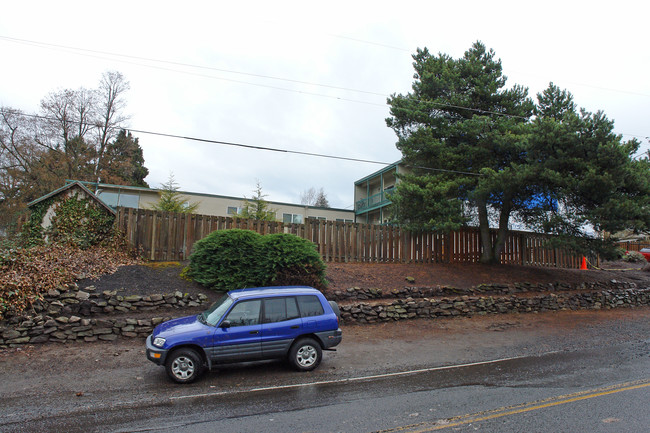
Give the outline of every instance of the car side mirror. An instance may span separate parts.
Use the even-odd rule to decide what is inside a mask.
[[[220,327],[223,328],[230,328],[231,326],[231,322],[229,320],[225,320],[221,323]]]

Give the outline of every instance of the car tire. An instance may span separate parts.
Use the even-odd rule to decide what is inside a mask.
[[[340,324],[341,321],[341,316],[340,309],[338,305],[335,301],[328,301],[333,311],[336,315]]]
[[[316,368],[320,364],[322,357],[322,350],[320,344],[315,340],[311,338],[302,338],[293,344],[289,352],[289,362],[297,371],[310,371]]]
[[[169,377],[174,381],[178,383],[190,383],[194,381],[199,377],[203,370],[203,361],[200,355],[193,349],[186,348],[184,349],[178,349],[171,353],[166,362],[166,371]]]

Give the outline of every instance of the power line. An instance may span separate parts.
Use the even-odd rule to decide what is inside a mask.
[[[377,96],[388,97],[385,93],[350,88],[287,78],[253,73],[181,62],[123,54],[99,50],[95,50],[64,45],[30,40],[1,35],[0,38],[10,42],[25,44],[40,47],[48,47],[92,53],[126,58],[193,68],[241,75],[300,84],[359,93]],[[401,51],[410,52],[411,50],[386,44],[336,34],[328,33],[329,36],[352,41]],[[587,84],[573,81],[569,81],[570,83],[581,86],[607,91],[640,96],[650,97],[648,94]],[[254,83],[242,82],[233,80],[229,80],[218,77],[211,77],[213,78],[255,85]],[[183,72],[178,70],[158,68],[176,72]],[[279,89],[282,90],[291,90],[287,89]],[[137,64],[143,66],[148,65]]]
[[[57,49],[75,50],[92,53],[99,53],[113,56],[138,59],[148,61],[186,66],[196,68],[228,72],[304,84],[340,90],[351,91],[389,98],[390,95],[379,93],[321,84],[281,78],[247,73],[194,65],[184,63],[153,59],[119,54],[101,51],[78,48],[66,46],[12,38],[0,35],[0,39],[37,46],[53,47]],[[127,63],[159,70],[163,70],[225,81],[290,92],[339,100],[349,102],[365,104],[384,108],[387,107],[387,103],[375,103],[330,95],[285,88],[263,84],[232,79],[162,67],[126,61],[122,60],[117,60],[123,63]],[[481,114],[488,114],[511,118],[527,119],[527,117],[492,111],[418,99],[412,101],[425,103],[444,108],[450,108],[474,112]],[[75,54],[98,58],[104,58],[89,54],[73,53]],[[400,107],[393,107],[398,110],[407,110]]]
[[[99,54],[130,59],[208,70],[216,71],[274,80],[338,90],[348,91],[375,96],[390,97],[388,94],[330,85],[298,80],[259,74],[238,71],[180,62],[150,58],[82,48],[23,39],[0,35],[0,39],[16,43],[30,45],[38,47],[78,51],[92,54],[71,53],[91,57],[107,59],[93,54]],[[377,103],[312,92],[297,90],[257,83],[220,77],[158,66],[150,65],[122,60],[112,59],[124,63],[156,69],[213,79],[267,88],[271,89],[339,100],[347,102],[358,103],[385,108],[387,103]],[[412,101],[425,103],[444,108],[450,108],[485,114],[528,120],[528,117],[494,111],[480,109],[418,99],[413,99]],[[405,49],[330,33],[330,36],[381,46],[388,48],[401,50]],[[399,110],[406,110],[398,107],[392,107]],[[613,89],[604,89],[611,91],[617,91]],[[619,91],[625,93],[633,93],[625,91]]]
[[[114,130],[123,129],[132,132],[162,137],[187,140],[213,144],[217,144],[248,149],[255,150],[259,150],[323,158],[347,161],[375,164],[386,166],[392,164],[387,162],[325,154],[292,150],[262,146],[208,139],[182,135],[158,132],[122,127],[110,128]],[[412,166],[415,168],[447,173],[468,175],[475,176],[482,176],[482,174],[470,172],[417,166]],[[16,115],[44,120],[58,120],[52,117],[33,114],[27,114],[12,110],[5,110]],[[70,121],[73,123],[81,123],[77,121]]]
[[[385,94],[343,87],[322,84],[304,81],[251,73],[192,64],[116,53],[98,50],[94,50],[16,38],[0,35],[1,39],[11,42],[43,47],[50,47],[56,49],[71,50],[153,62],[237,74],[268,79],[277,80],[338,90],[350,91],[377,96],[390,97]],[[162,70],[192,75],[267,88],[335,99],[350,102],[359,103],[381,107],[387,107],[387,102],[382,104],[345,98],[329,95],[255,83],[196,73],[126,61],[121,62]],[[528,117],[494,111],[418,99],[410,99],[412,101],[444,108],[449,108],[468,111],[482,114],[486,114],[527,120]],[[405,50],[405,49],[334,34],[329,35],[358,42],[376,45],[394,49]],[[647,140],[648,138],[641,135],[626,134],[621,134]],[[416,111],[392,105],[392,109],[407,111]],[[72,54],[84,55],[92,57],[99,57],[93,55],[77,53]],[[141,133],[149,133],[145,131]]]
[[[293,83],[353,92],[378,96],[386,97],[387,95],[383,93],[362,90],[344,87],[299,80],[239,71],[193,64],[181,62],[130,55],[98,50],[94,50],[76,47],[22,39],[5,36],[0,35],[0,39],[8,41],[36,46],[48,47],[85,52],[89,53],[106,55],[131,59],[193,68],[198,69],[235,74]],[[169,69],[165,69],[170,71],[183,72],[177,70]]]

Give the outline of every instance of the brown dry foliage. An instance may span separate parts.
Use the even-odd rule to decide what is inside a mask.
[[[17,249],[5,255],[0,263],[0,320],[8,316],[19,314],[30,307],[34,302],[41,299],[49,290],[58,289],[81,278],[96,278],[104,274],[110,274],[116,271],[119,266],[139,263],[138,259],[127,253],[113,248],[99,247],[93,247],[83,250],[75,247],[60,245],[48,245],[24,249]]]

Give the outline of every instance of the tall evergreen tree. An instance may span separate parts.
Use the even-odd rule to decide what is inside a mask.
[[[544,232],[579,236],[587,224],[599,231],[615,232],[624,229],[647,231],[650,227],[650,164],[648,157],[636,159],[640,144],[636,139],[624,142],[621,136],[614,133],[614,122],[608,119],[603,112],[592,113],[583,109],[577,110],[571,94],[551,83],[547,89],[538,95],[537,115],[532,124],[528,144],[528,162],[535,177],[538,194],[546,198],[527,208],[521,213],[529,224]]]
[[[392,95],[388,100],[392,115],[386,123],[396,132],[404,163],[412,168],[411,174],[403,174],[392,198],[398,221],[414,229],[453,230],[467,224],[474,218],[478,221],[482,245],[481,262],[497,263],[506,238],[511,217],[516,215],[543,232],[582,237],[587,224],[599,229],[611,230],[623,226],[647,227],[649,215],[648,161],[631,159],[639,146],[635,141],[624,143],[612,132],[614,124],[601,113],[577,112],[570,94],[552,85],[538,97],[537,107],[527,95],[527,89],[517,85],[507,89],[500,61],[478,41],[458,60],[443,54],[432,56],[425,47],[414,55],[415,79],[412,92],[406,95]],[[490,222],[497,227],[496,238],[491,235]]]
[[[521,194],[518,167],[524,162],[525,154],[522,148],[527,131],[524,127],[533,113],[534,104],[527,94],[527,89],[517,85],[507,90],[500,60],[495,59],[495,54],[478,41],[458,60],[443,54],[433,57],[426,48],[414,54],[415,81],[412,92],[406,95],[393,95],[388,100],[392,117],[387,119],[387,123],[396,133],[398,138],[397,147],[402,152],[404,163],[413,167],[412,174],[404,175],[393,197],[400,221],[412,227],[434,230],[454,230],[467,223],[473,212],[478,218],[483,248],[481,260],[485,262],[496,262],[505,240],[510,215],[517,207]],[[499,223],[497,239],[493,241],[489,227],[490,211],[496,212]]]
[[[102,165],[98,173],[101,180],[106,183],[123,184],[134,186],[148,187],[148,185],[144,180],[149,173],[149,171],[144,165],[143,151],[139,144],[138,139],[133,137],[131,133],[121,129],[114,141],[110,142],[107,147],[102,161]]]

